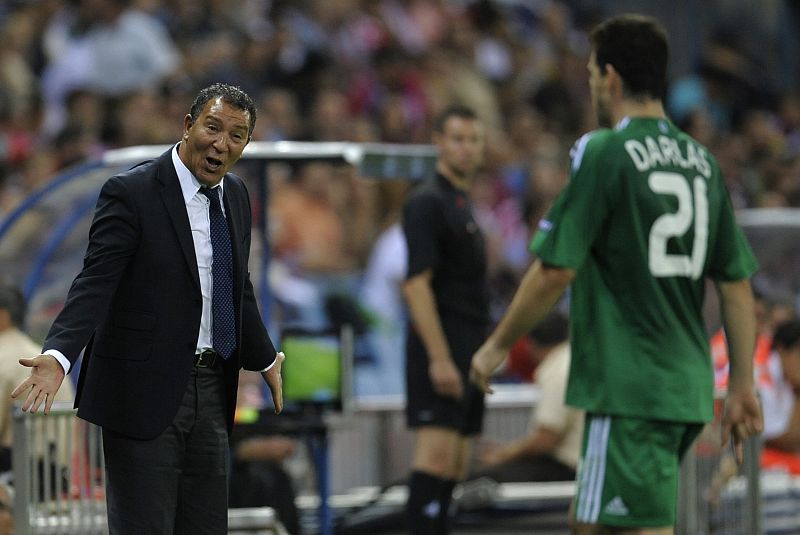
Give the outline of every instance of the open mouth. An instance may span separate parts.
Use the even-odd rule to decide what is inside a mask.
[[[220,167],[221,167],[223,163],[222,161],[212,157],[206,157],[206,162],[210,170],[216,170]]]

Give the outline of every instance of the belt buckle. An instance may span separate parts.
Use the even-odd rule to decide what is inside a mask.
[[[198,355],[195,366],[199,368],[210,368],[214,366],[216,360],[217,354],[213,349],[205,349]]]

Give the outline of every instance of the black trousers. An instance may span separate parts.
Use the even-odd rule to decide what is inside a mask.
[[[154,440],[137,440],[108,430],[103,430],[103,443],[106,466],[106,494],[110,535],[225,535],[227,531],[227,477],[229,470],[228,438],[225,419],[225,404],[223,370],[219,363],[215,368],[194,368],[181,406],[172,424]]]

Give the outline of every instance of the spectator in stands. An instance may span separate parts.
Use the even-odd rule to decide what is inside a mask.
[[[0,473],[10,471],[12,467],[11,461],[13,437],[12,402],[11,394],[15,387],[27,378],[28,370],[18,364],[19,355],[39,354],[41,347],[22,331],[26,309],[25,299],[21,291],[15,286],[3,281],[0,285],[0,392],[2,396],[2,407],[0,411]],[[68,380],[56,395],[55,401],[72,403],[73,399],[73,388]]]
[[[800,320],[792,319],[777,326],[772,338],[772,347],[778,358],[770,360],[770,381],[761,381],[759,387],[764,413],[764,448],[762,454],[762,467],[785,470],[796,475],[800,474],[800,404],[797,399],[800,394]]]
[[[259,127],[254,135],[257,139],[265,141],[277,141],[286,140],[297,141],[303,139],[303,122],[299,110],[297,98],[294,94],[284,88],[270,88],[263,96],[259,110]]]
[[[773,308],[779,310],[781,306],[769,302],[762,294],[754,292],[754,305],[757,337],[753,360],[754,374],[757,386],[771,381],[768,363],[771,358],[772,334],[777,323],[772,320]],[[728,386],[729,364],[727,342],[724,329],[720,328],[711,338],[709,342],[714,371],[714,382],[716,391],[724,392]]]
[[[535,379],[539,395],[531,416],[529,433],[506,444],[479,444],[477,459],[479,464],[476,471],[470,475],[469,479],[485,476],[500,482],[553,481],[574,481],[580,450],[584,415],[584,411],[565,405],[565,396],[570,360],[567,318],[554,311],[528,334],[532,342],[532,357],[537,363]]]
[[[63,124],[64,100],[68,92],[75,89],[87,89],[105,96],[123,96],[142,90],[153,88],[173,74],[180,65],[182,58],[165,28],[156,18],[138,8],[132,0],[82,0],[72,7],[65,7],[62,17],[54,18],[48,30],[50,59],[42,76],[43,92],[48,104],[47,130],[57,132]]]
[[[6,18],[0,17],[0,39],[4,43],[0,55],[0,88],[4,88],[8,93],[11,113],[16,120],[23,121],[30,118],[35,107],[37,81],[31,65],[26,61],[25,48],[33,39],[35,21],[21,12],[17,12]]]

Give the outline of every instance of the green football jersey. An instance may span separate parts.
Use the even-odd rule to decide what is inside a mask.
[[[613,129],[596,130],[582,137],[573,147],[570,180],[532,239],[531,250],[546,264],[574,269],[578,272],[571,288],[571,326],[572,360],[566,402],[598,413],[688,422],[704,422],[712,419],[713,377],[708,343],[702,312],[706,277],[724,282],[749,278],[757,268],[756,260],[736,220],[718,165],[708,150],[663,118],[625,118]]]

